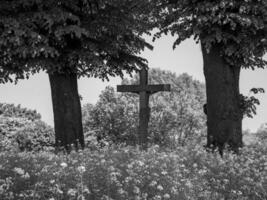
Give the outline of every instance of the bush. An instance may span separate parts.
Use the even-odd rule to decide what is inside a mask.
[[[20,105],[16,106],[14,104],[0,103],[0,116],[5,117],[9,117],[24,118],[32,121],[36,120],[40,120],[41,119],[41,115],[34,110],[31,110],[26,108],[22,108]]]
[[[0,150],[3,151],[7,150],[24,151],[33,151],[48,150],[53,148],[54,142],[54,133],[52,128],[43,122],[39,120],[31,121],[24,118],[4,117],[0,117]]]
[[[185,74],[178,76],[170,72],[157,69],[152,69],[149,73],[149,82],[153,84],[159,84],[170,83],[172,88],[172,92],[160,92],[151,96],[150,101],[151,113],[149,127],[149,139],[150,143],[165,146],[171,146],[184,145],[190,142],[200,142],[204,137],[206,122],[206,118],[203,112],[203,105],[205,102],[205,93],[204,84],[194,80],[189,75]],[[101,94],[98,101],[95,105],[87,104],[83,107],[83,120],[84,130],[94,132],[99,140],[104,139],[113,143],[125,143],[133,145],[137,143],[137,136],[139,116],[139,100],[137,94],[125,93],[117,93],[113,87],[107,87]],[[138,84],[138,78],[136,75],[133,79],[126,79],[121,82],[128,85]]]
[[[54,133],[52,128],[40,120],[42,116],[34,110],[30,110],[25,108],[21,108],[20,105],[16,106],[12,104],[6,104],[0,103],[0,150],[3,151],[7,150],[22,151],[35,151],[46,150],[51,149],[54,144]]]
[[[204,200],[208,199],[217,200],[225,199],[232,200],[262,200],[267,199],[267,147],[263,145],[257,145],[244,148],[238,156],[225,151],[224,158],[215,153],[213,154],[205,152],[201,146],[188,146],[174,150],[161,149],[157,146],[152,147],[147,151],[140,151],[136,148],[129,147],[120,149],[112,148],[95,151],[72,152],[70,155],[56,155],[49,153],[21,153],[17,154],[11,153],[0,153],[0,199],[5,200],[22,200],[20,199],[51,200],[95,199],[124,200],[146,199],[153,200],[161,199],[178,200]]]

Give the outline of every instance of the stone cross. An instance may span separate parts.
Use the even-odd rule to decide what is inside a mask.
[[[170,84],[168,84],[148,85],[148,73],[147,69],[143,68],[139,71],[140,77],[140,84],[138,85],[118,85],[117,87],[117,91],[120,92],[128,92],[135,93],[139,94],[139,132],[138,130],[139,136],[139,144],[140,144],[142,148],[146,149],[147,148],[148,138],[148,125],[150,114],[149,100],[149,96],[160,91],[170,91]]]

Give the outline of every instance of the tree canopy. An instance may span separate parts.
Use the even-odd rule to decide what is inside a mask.
[[[198,139],[203,135],[205,128],[205,116],[203,112],[203,105],[205,102],[205,93],[204,84],[194,80],[188,74],[183,74],[179,76],[170,72],[152,68],[149,72],[149,84],[163,84],[170,83],[172,86],[172,91],[169,93],[160,92],[151,96],[150,99],[151,115],[149,125],[149,142],[164,145],[171,144],[175,145],[182,145],[191,140]],[[116,142],[124,142],[131,144],[137,141],[138,117],[138,110],[139,100],[137,95],[129,93],[116,93],[113,87],[108,87],[100,94],[98,102],[94,105],[88,104],[83,107],[83,118],[84,130],[94,132],[101,139],[107,139]],[[123,79],[122,84],[132,85],[138,83],[139,78],[136,74],[132,79]]]
[[[160,31],[155,36],[159,38],[161,34],[169,32],[178,38],[173,45],[174,46],[179,45],[184,40],[193,36],[198,43],[201,39],[202,44],[207,51],[215,44],[220,43],[222,49],[221,53],[230,65],[253,69],[257,67],[264,68],[267,63],[263,58],[267,48],[267,41],[266,37],[267,33],[267,4],[266,0],[246,0],[242,1],[232,0],[224,0],[220,1],[208,0],[202,0],[198,1],[194,0],[166,0],[157,7],[162,12],[158,12],[157,19],[159,20],[159,24]]]
[[[149,10],[148,1],[134,0],[102,0],[98,1],[90,0],[79,0],[75,1],[69,0],[3,0],[0,4],[0,83],[2,83],[27,77],[32,73],[44,70],[50,73],[56,72],[75,73],[81,76],[92,76],[105,78],[109,75],[113,76],[118,75],[122,76],[122,70],[126,70],[129,73],[142,66],[146,66],[146,61],[137,55],[144,47],[153,48],[140,36],[151,28],[151,20],[147,15],[141,14]]]

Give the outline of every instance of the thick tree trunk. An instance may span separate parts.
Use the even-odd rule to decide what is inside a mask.
[[[65,149],[69,151],[72,144],[74,144],[77,149],[79,144],[80,144],[83,149],[84,145],[84,139],[82,126],[82,122],[81,107],[77,84],[77,76],[74,74],[66,74],[52,73],[54,74],[49,74],[49,78],[51,87],[52,99],[53,104],[54,120],[55,133],[56,145],[57,148],[61,147],[65,147]]]
[[[221,153],[227,144],[228,146],[237,153],[238,148],[242,146],[242,113],[240,107],[239,76],[240,78],[240,67],[230,66],[224,59],[220,53],[221,48],[219,43],[211,48],[209,54],[206,50],[202,44],[202,48],[204,67],[204,72],[206,83],[207,105],[207,132],[207,146],[210,147],[218,148]]]

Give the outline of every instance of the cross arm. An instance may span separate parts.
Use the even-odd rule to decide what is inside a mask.
[[[125,92],[138,93],[142,90],[141,89],[139,85],[118,85],[117,88],[117,92]]]
[[[156,85],[147,85],[143,86],[139,85],[118,85],[117,87],[117,91],[120,92],[129,92],[136,93],[143,92],[143,91],[147,92],[151,94],[153,94],[160,91],[170,91],[170,84],[160,84]]]

